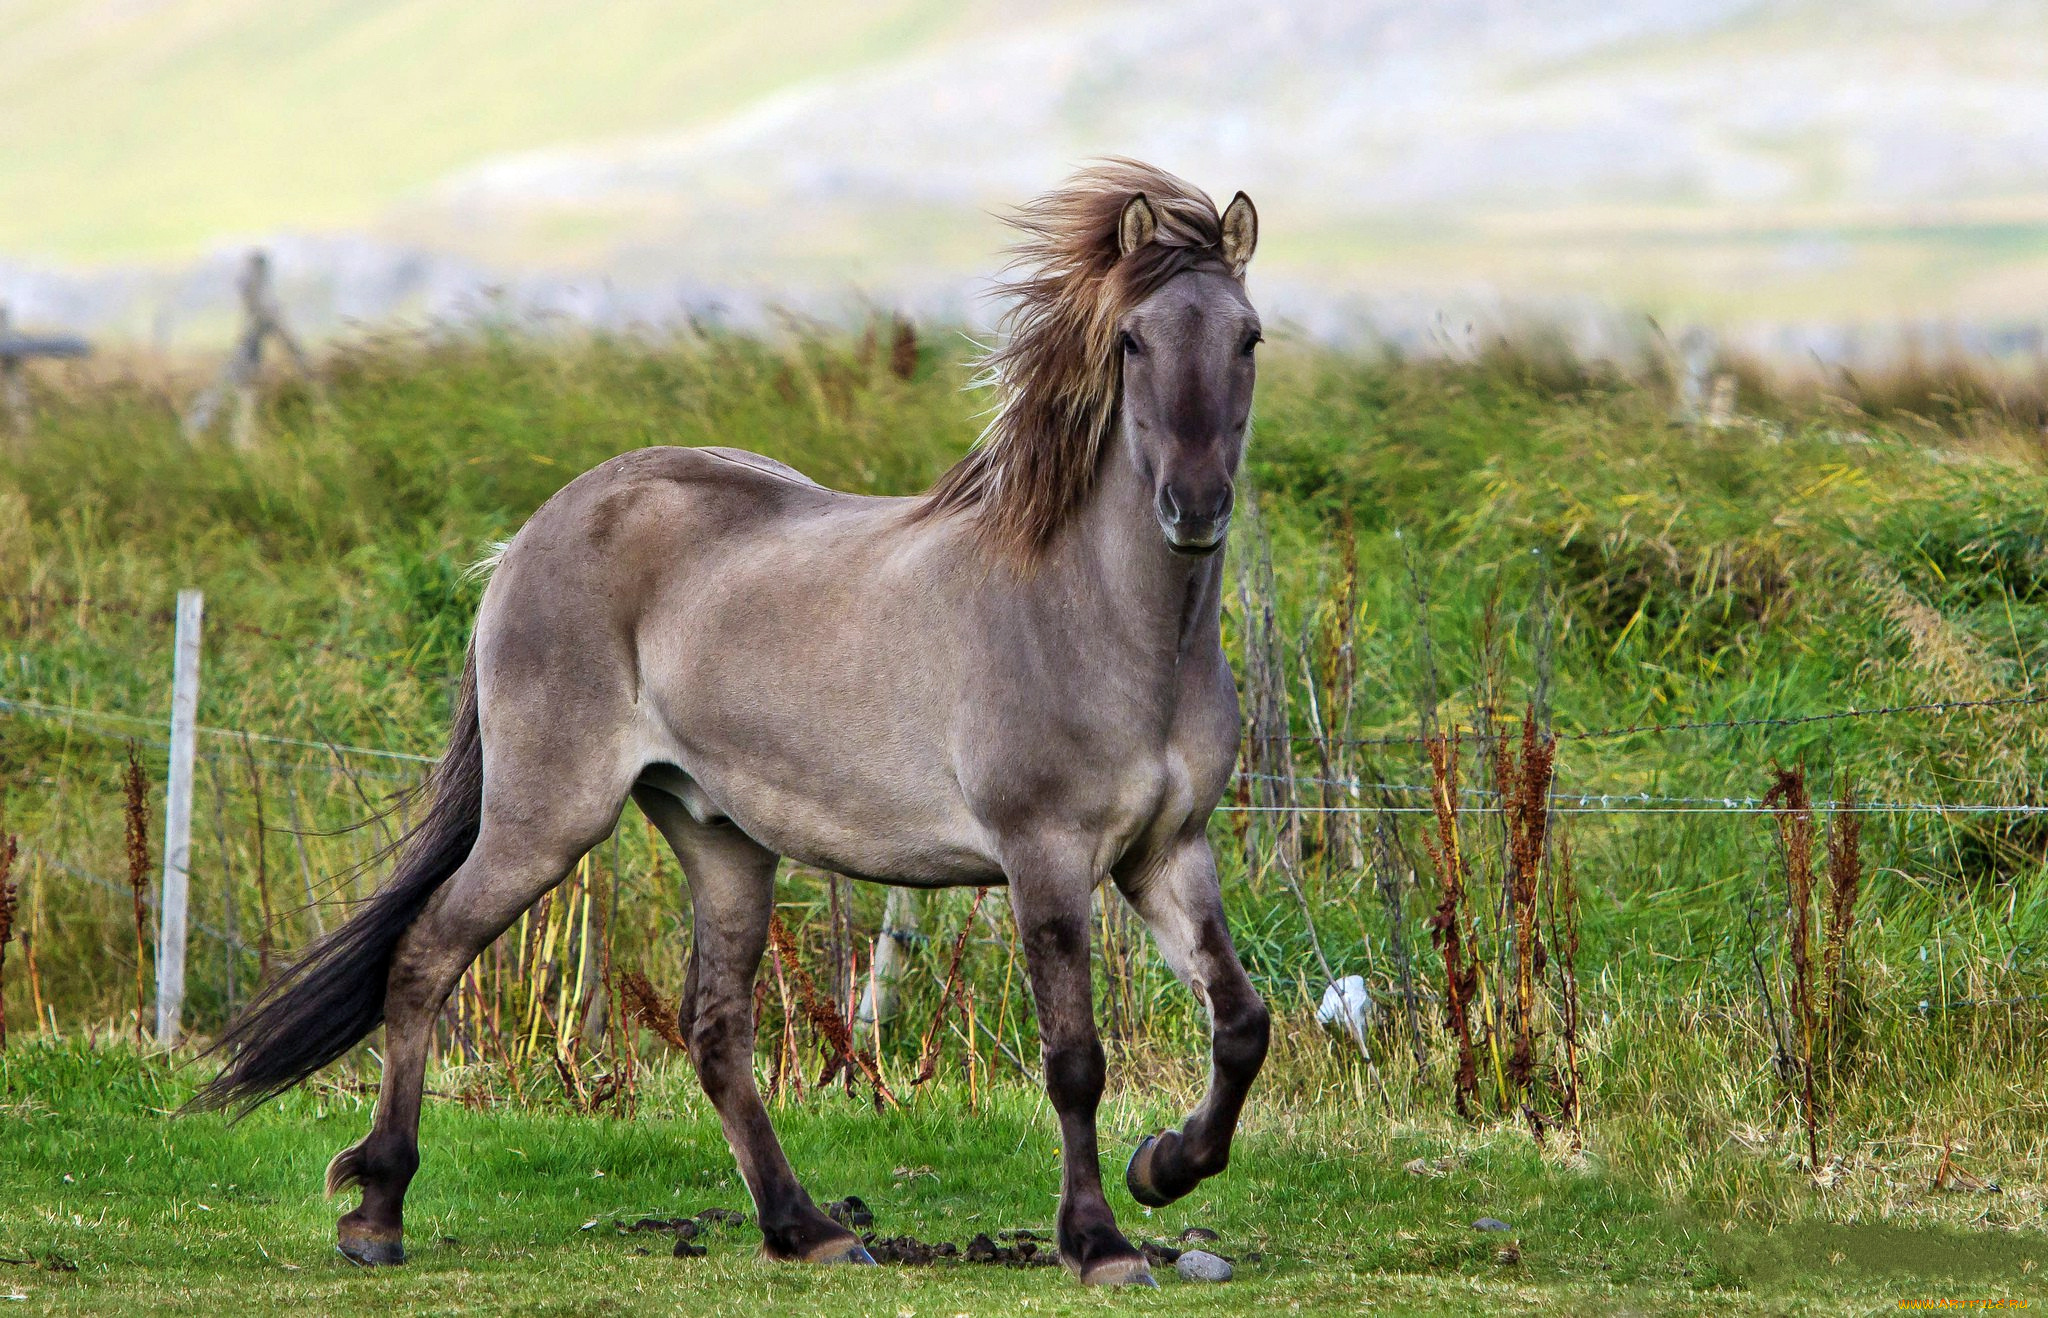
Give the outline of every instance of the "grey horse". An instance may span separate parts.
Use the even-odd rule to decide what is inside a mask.
[[[770,458],[730,449],[642,448],[585,472],[540,508],[498,556],[475,625],[447,751],[424,789],[433,800],[383,886],[234,1021],[216,1046],[228,1060],[199,1103],[254,1106],[334,1060],[384,1022],[383,1082],[369,1135],[332,1160],[328,1191],[359,1185],[362,1202],[338,1224],[340,1250],[365,1265],[402,1262],[402,1199],[415,1172],[424,1068],[436,1013],[471,961],[613,829],[629,796],[673,846],[694,891],[694,943],[679,1015],[689,1053],[751,1192],[767,1254],[776,1259],[871,1263],[859,1239],[815,1207],[781,1151],[753,1077],[753,985],[763,955],[780,857],[861,879],[926,888],[1006,884],[1027,963],[1064,1165],[1056,1239],[1061,1260],[1086,1283],[1151,1284],[1144,1257],[1118,1229],[1102,1185],[1095,1119],[1107,1069],[1091,1011],[1090,895],[1109,878],[1147,923],[1163,956],[1210,1013],[1214,1045],[1208,1093],[1182,1127],[1144,1140],[1125,1171],[1138,1202],[1164,1206],[1225,1167],[1236,1123],[1268,1046],[1269,1020],[1228,935],[1206,824],[1232,774],[1241,729],[1234,683],[1219,638],[1222,555],[1253,396],[1259,322],[1243,288],[1258,221],[1243,193],[1220,214],[1205,193],[1154,167],[1112,159],[1021,210],[1006,338],[986,362],[1000,401],[983,441],[923,497],[881,498],[834,493]]]

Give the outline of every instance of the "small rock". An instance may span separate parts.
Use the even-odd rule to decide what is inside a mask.
[[[1218,1233],[1208,1228],[1199,1226],[1192,1226],[1180,1233],[1179,1240],[1183,1243],[1211,1243],[1221,1241]]]
[[[1316,1017],[1318,1023],[1329,1029],[1347,1035],[1363,1047],[1379,1013],[1363,977],[1352,975],[1328,984],[1321,998]]]
[[[1490,1217],[1482,1217],[1471,1223],[1474,1230],[1490,1232],[1504,1232],[1512,1230],[1510,1225],[1498,1219]]]
[[[1229,1263],[1216,1255],[1200,1250],[1190,1250],[1180,1255],[1174,1266],[1179,1276],[1185,1280],[1197,1282],[1225,1282],[1231,1279],[1234,1271]]]

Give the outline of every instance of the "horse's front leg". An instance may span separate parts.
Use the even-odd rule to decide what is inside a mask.
[[[1270,1013],[1245,974],[1225,924],[1214,858],[1205,836],[1196,833],[1177,839],[1173,846],[1117,882],[1147,924],[1163,957],[1209,1012],[1212,1031],[1212,1069],[1207,1094],[1180,1129],[1144,1139],[1126,1170],[1126,1183],[1135,1200],[1152,1208],[1166,1205],[1189,1193],[1199,1182],[1225,1169],[1238,1117],[1269,1046]]]
[[[1029,970],[1040,1033],[1046,1090],[1060,1125],[1063,1179],[1056,1233],[1060,1260],[1086,1284],[1154,1285],[1143,1255],[1120,1233],[1103,1192],[1095,1117],[1106,1080],[1106,1058],[1094,1025],[1089,951],[1090,903],[1093,881],[1084,849],[1038,848],[1007,866],[1016,922]]]

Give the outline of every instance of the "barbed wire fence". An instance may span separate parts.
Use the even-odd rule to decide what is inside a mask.
[[[230,872],[229,848],[219,823],[223,768],[274,775],[270,789],[310,775],[325,780],[335,796],[358,807],[355,818],[381,813],[422,782],[437,757],[412,750],[354,744],[305,730],[193,724],[198,760],[212,771],[215,864]],[[1236,781],[1278,793],[1278,798],[1255,802],[1241,789],[1216,808],[1225,818],[1342,816],[1363,819],[1432,815],[1433,784],[1316,773],[1300,768],[1277,774],[1252,767],[1261,757],[1249,756]],[[2018,692],[1975,699],[1930,701],[1727,718],[1650,721],[1583,729],[1546,728],[1559,743],[1674,737],[1682,734],[1786,729],[1856,721],[2014,711],[2048,704],[2048,693]],[[1547,809],[1556,816],[1652,819],[1697,816],[1779,816],[1783,806],[1732,787],[1725,795],[1556,790],[1546,795]],[[53,725],[70,734],[169,755],[168,718],[0,693],[0,719]],[[273,919],[308,916],[315,933],[324,931],[324,915],[344,909],[351,897],[343,889],[362,876],[362,853],[338,874],[317,874],[304,842],[344,831],[308,828],[297,789],[291,787],[265,831],[292,839],[305,901],[280,906]],[[1484,709],[1474,711],[1491,729],[1451,726],[1430,734],[1396,733],[1340,737],[1268,732],[1268,754],[1284,754],[1291,765],[1303,747],[1424,748],[1435,738],[1495,744],[1514,730]],[[1815,812],[1884,816],[2032,816],[2048,814],[2048,804],[2026,801],[1903,799],[1814,803]],[[245,620],[215,618],[211,625],[234,636],[320,652],[415,678],[421,675],[410,655],[283,633]],[[0,600],[35,614],[105,612],[155,627],[173,623],[174,611],[60,592],[0,592]],[[229,1003],[272,930],[253,943],[236,925],[232,891],[222,904],[228,920],[193,922],[192,929],[222,952],[222,1000]],[[130,886],[32,837],[24,839],[23,856],[38,872],[114,894],[127,894]],[[1493,788],[1459,787],[1462,812],[1497,816],[1509,808]],[[2030,1001],[2043,995],[2021,995],[1997,1003]],[[152,892],[147,903],[156,911],[161,899]],[[1304,900],[1303,916],[1313,930],[1313,918]],[[1942,1011],[1970,1004],[1947,1000]],[[878,940],[903,932],[882,928]],[[214,876],[232,885],[232,872]],[[382,804],[368,789],[377,784]]]

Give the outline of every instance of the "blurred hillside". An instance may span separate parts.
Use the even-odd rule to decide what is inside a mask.
[[[2008,345],[2048,299],[2048,7],[2025,0],[1300,0],[1257,7],[1201,0],[1054,5],[783,1],[740,7],[613,0],[523,5],[516,16],[445,0],[263,7],[245,0],[0,0],[0,294],[48,319],[161,336],[203,324],[225,274],[207,256],[266,240],[316,323],[457,310],[492,286],[517,305],[613,323],[778,303],[817,308],[857,292],[938,314],[962,314],[1002,237],[989,213],[1041,190],[1086,156],[1115,151],[1156,160],[1221,193],[1247,188],[1265,217],[1262,294],[1323,338],[1366,326],[1409,337],[1513,306],[1572,323],[1618,308],[1776,329],[1786,344],[1853,349],[1848,327],[1959,323]]]

